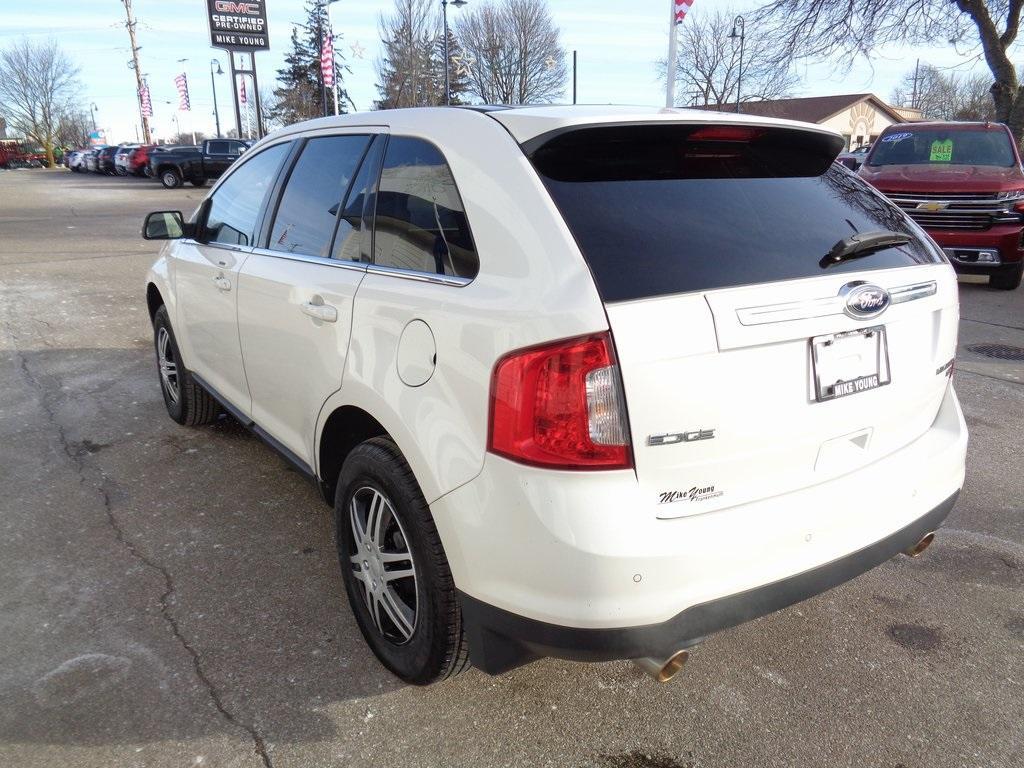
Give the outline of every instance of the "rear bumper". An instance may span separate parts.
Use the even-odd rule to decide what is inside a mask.
[[[549,656],[579,661],[602,661],[647,657],[666,658],[679,649],[690,647],[709,635],[792,605],[852,579],[877,566],[918,542],[926,534],[938,529],[956,502],[959,490],[929,512],[892,534],[842,558],[772,583],[687,608],[668,620],[657,624],[618,628],[582,628],[557,625],[523,617],[460,593],[464,625],[474,666],[490,674],[499,674],[536,659]]]
[[[638,657],[674,651],[708,633],[796,602],[873,567],[927,533],[944,518],[964,481],[967,431],[953,388],[948,387],[931,428],[908,445],[852,472],[802,489],[686,518],[658,519],[658,506],[640,488],[632,471],[578,473],[529,469],[488,453],[481,475],[430,504],[463,606],[473,662],[483,670],[496,673],[545,655],[594,660]]]

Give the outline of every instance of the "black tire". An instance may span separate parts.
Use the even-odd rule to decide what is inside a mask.
[[[347,595],[358,625],[372,651],[383,665],[408,684],[425,685],[457,675],[469,666],[468,649],[462,626],[461,610],[444,550],[427,504],[409,466],[391,438],[377,437],[360,444],[349,454],[340,473],[335,502],[336,543]],[[407,637],[385,608],[378,625],[371,614],[370,588],[366,586],[373,574],[397,571],[414,571],[411,585],[407,576],[391,582],[396,590],[404,587],[403,605],[414,604],[411,635]],[[379,493],[388,504],[380,504],[380,552],[398,559],[389,569],[384,563],[356,565],[351,561],[357,550],[371,560],[377,552],[372,546],[360,551],[352,520],[353,498],[359,510],[362,498]],[[363,529],[371,527],[368,514]],[[403,547],[410,557],[401,557]],[[365,573],[366,582],[356,574]]]
[[[990,287],[1000,290],[1015,290],[1020,286],[1024,277],[1024,261],[1014,269],[990,276]]]
[[[180,173],[175,169],[165,169],[160,172],[160,179],[163,186],[168,189],[174,189],[180,187],[182,183],[182,179]]]
[[[194,179],[189,182],[195,187],[202,187],[206,185],[207,179],[204,177],[200,178]]]
[[[153,319],[154,335],[154,343],[157,359],[157,366],[162,395],[169,415],[176,423],[187,426],[197,426],[207,424],[215,420],[221,412],[220,404],[198,384],[183,364],[166,308],[162,305],[156,312]],[[170,376],[164,376],[164,363],[162,353],[174,367],[174,384],[169,383]]]

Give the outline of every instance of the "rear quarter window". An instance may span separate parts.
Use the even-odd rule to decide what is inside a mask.
[[[609,302],[881,268],[940,262],[942,258],[920,238],[903,213],[861,180],[833,162],[843,143],[837,136],[790,129],[756,129],[685,125],[584,128],[557,136],[532,151],[532,161],[587,260],[603,299]],[[824,268],[819,263],[837,242],[854,234],[882,230],[909,234],[911,242]]]

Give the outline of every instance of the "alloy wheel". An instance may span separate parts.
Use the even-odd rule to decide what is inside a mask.
[[[177,363],[174,357],[174,352],[170,342],[170,335],[166,328],[162,327],[158,330],[157,343],[158,363],[162,386],[173,404],[177,403],[179,398],[179,387]]]
[[[405,532],[391,502],[377,489],[364,485],[352,495],[349,508],[354,547],[349,552],[354,578],[362,585],[361,595],[374,626],[381,635],[398,646],[411,640],[416,627],[418,610],[418,591],[415,565]]]

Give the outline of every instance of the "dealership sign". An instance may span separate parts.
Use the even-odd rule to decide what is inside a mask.
[[[242,1],[228,0],[207,0],[208,16],[212,47],[226,50],[251,52],[269,49],[269,42],[265,2],[261,0]]]

